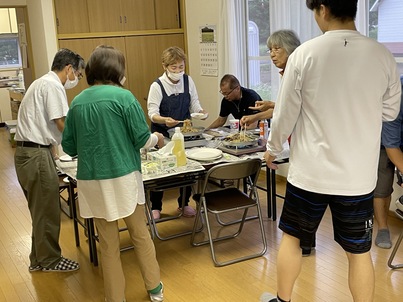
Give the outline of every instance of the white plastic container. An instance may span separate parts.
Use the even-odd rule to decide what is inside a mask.
[[[184,137],[182,133],[181,132],[180,127],[175,127],[175,132],[173,135],[171,140],[175,143],[172,150],[172,154],[176,156],[177,160],[177,166],[182,166],[186,165],[187,161],[184,144]]]
[[[18,76],[19,88],[25,88],[24,77],[23,71],[21,68],[18,73]]]

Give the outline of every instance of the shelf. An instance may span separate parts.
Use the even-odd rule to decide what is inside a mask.
[[[156,35],[179,34],[183,34],[185,29],[167,29],[165,30],[151,30],[133,31],[105,32],[83,33],[62,34],[58,34],[58,39],[61,40],[78,39],[95,38],[118,37],[142,36]]]

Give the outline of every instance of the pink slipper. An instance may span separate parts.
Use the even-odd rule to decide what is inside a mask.
[[[194,217],[196,214],[195,208],[194,210],[191,206],[185,206],[183,212],[183,216],[189,218]],[[182,212],[182,208],[178,208],[178,211],[181,212]]]

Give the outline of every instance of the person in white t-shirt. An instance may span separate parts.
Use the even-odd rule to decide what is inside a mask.
[[[64,272],[79,270],[79,263],[62,256],[59,243],[60,227],[60,209],[59,180],[54,159],[54,151],[61,142],[62,134],[64,127],[64,122],[68,109],[68,103],[65,89],[74,88],[82,76],[82,71],[85,66],[83,57],[68,49],[60,49],[55,55],[51,69],[48,73],[33,82],[28,88],[19,108],[15,138],[17,145],[15,156],[15,167],[19,183],[26,197],[32,220],[32,241],[29,271]]]
[[[382,121],[392,121],[397,117],[400,109],[401,86],[396,62],[391,53],[382,44],[359,33],[356,29],[354,21],[357,10],[357,0],[306,0],[306,6],[313,11],[315,20],[324,34],[300,45],[289,58],[273,115],[265,159],[268,166],[275,169],[273,162],[282,149],[283,144],[291,134],[290,158],[285,200],[279,226],[284,231],[277,258],[277,297],[268,293],[261,295],[261,302],[290,301],[295,283],[302,268],[302,259],[300,247],[310,243],[327,208],[331,210],[335,240],[345,251],[349,264],[349,288],[354,301],[372,301],[374,296],[374,271],[370,252],[372,240],[374,188],[376,184]],[[312,296],[305,299],[312,300]]]

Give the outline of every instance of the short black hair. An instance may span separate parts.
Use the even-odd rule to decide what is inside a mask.
[[[125,73],[125,57],[121,51],[111,46],[105,45],[100,45],[91,54],[85,69],[86,76],[87,82],[90,86],[97,84],[114,84],[122,87],[120,82],[123,77]]]
[[[77,71],[85,68],[85,64],[84,60],[81,56],[74,52],[69,49],[63,48],[56,53],[56,54],[53,61],[51,69],[53,71],[59,71],[63,70],[66,66],[71,64],[73,68]]]
[[[239,81],[234,75],[230,74],[227,74],[223,76],[220,82],[220,87],[222,87],[226,84],[230,85],[229,86],[229,89],[233,89],[240,85]]]
[[[330,11],[333,17],[342,21],[353,20],[355,19],[357,11],[357,4],[358,0],[306,0],[306,6],[311,10],[318,10],[322,4],[323,5],[326,6]]]

